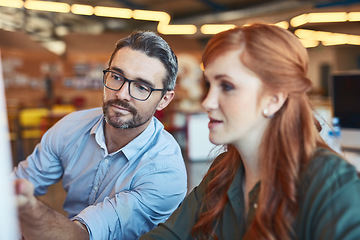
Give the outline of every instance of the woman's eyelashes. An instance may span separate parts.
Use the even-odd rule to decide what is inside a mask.
[[[234,85],[228,82],[224,81],[223,80],[220,84],[222,90],[226,92],[229,91],[233,90],[234,89]]]
[[[208,80],[204,79],[204,88],[205,92],[208,92],[210,88],[210,84]]]
[[[214,81],[210,81],[209,79],[204,76],[203,80],[204,86],[204,92],[208,93],[212,87],[218,88],[225,92],[230,91],[235,89],[235,88],[234,84],[226,80],[222,79],[218,79]]]

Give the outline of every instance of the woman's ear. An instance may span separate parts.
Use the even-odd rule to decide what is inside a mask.
[[[161,99],[158,104],[156,108],[157,111],[161,111],[163,109],[171,102],[175,95],[175,93],[172,89],[171,91],[167,91]]]
[[[264,117],[268,118],[273,116],[278,111],[279,111],[284,104],[287,99],[288,95],[289,94],[282,92],[280,92],[274,95],[270,95],[268,99],[268,103],[267,104],[263,110],[263,113]]]

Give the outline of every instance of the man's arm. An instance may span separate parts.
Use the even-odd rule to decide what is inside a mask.
[[[74,223],[61,214],[55,211],[37,199],[34,195],[34,187],[30,182],[24,179],[19,179],[15,181],[15,188],[17,200],[20,223],[22,234],[27,240],[37,239],[50,239],[54,240],[59,239],[67,239],[88,240],[89,236],[86,227],[76,220]]]

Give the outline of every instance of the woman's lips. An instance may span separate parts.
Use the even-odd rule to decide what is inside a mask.
[[[211,118],[209,118],[210,120],[208,124],[208,127],[210,130],[213,129],[219,125],[222,124],[222,121]]]

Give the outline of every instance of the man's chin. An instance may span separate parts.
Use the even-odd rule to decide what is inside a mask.
[[[118,129],[127,129],[132,128],[130,123],[121,123],[109,120],[106,120],[107,123],[111,126]]]

